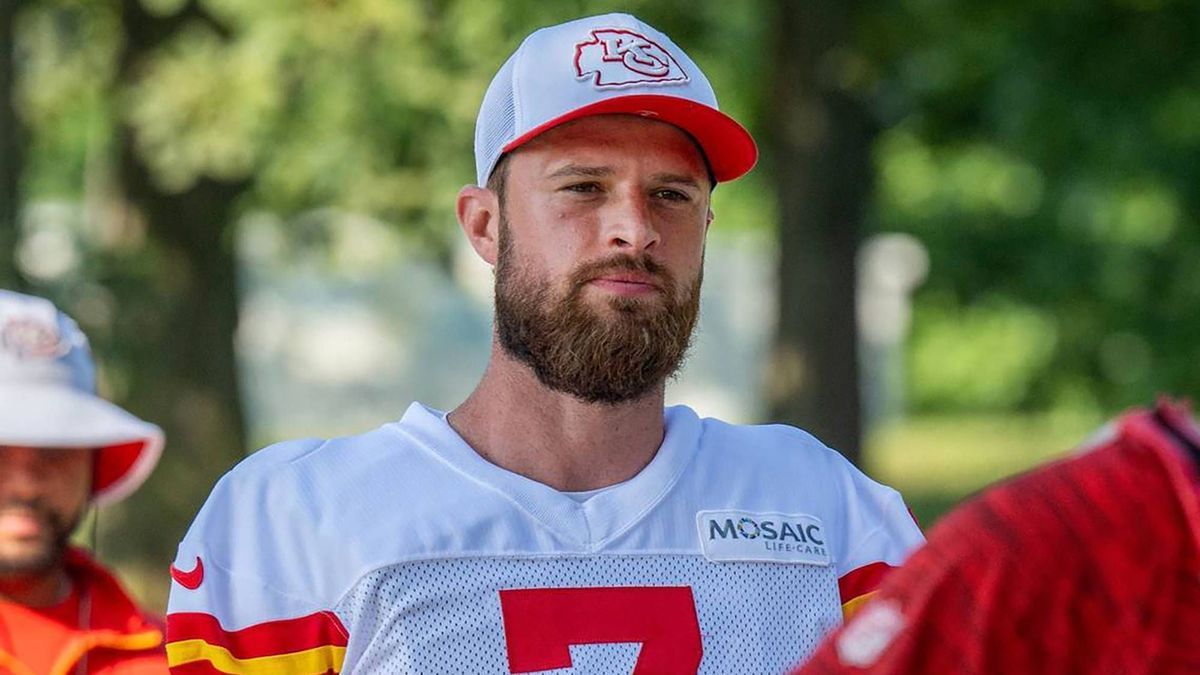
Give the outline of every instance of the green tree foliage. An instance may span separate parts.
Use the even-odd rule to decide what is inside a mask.
[[[146,0],[131,4],[169,20],[171,31],[155,41],[152,58],[121,77],[118,48],[128,29],[117,2],[40,1],[26,14],[24,36],[31,52],[24,87],[28,119],[36,126],[38,149],[31,172],[36,194],[78,194],[86,185],[87,158],[110,156],[117,124],[130,126],[138,155],[151,169],[158,189],[179,194],[205,177],[221,181],[251,179],[250,194],[243,208],[264,208],[286,215],[330,205],[380,217],[416,233],[437,249],[453,239],[452,208],[454,192],[473,176],[473,123],[484,88],[499,64],[531,28],[591,13],[620,10],[636,12],[686,42],[721,87],[725,107],[744,113],[752,104],[760,53],[745,46],[756,39],[758,12],[753,6],[692,8],[686,2],[501,2],[497,0],[340,0],[336,1]]]
[[[1096,414],[1151,400],[1157,390],[1196,395],[1200,386],[1200,274],[1194,272],[1200,241],[1200,52],[1195,45],[1200,19],[1194,3],[1168,0],[966,3],[943,0],[905,0],[862,11],[860,50],[851,70],[871,92],[888,130],[874,148],[880,183],[874,217],[878,228],[912,231],[931,248],[931,279],[919,297],[910,385],[916,402],[926,410],[1079,408]]]

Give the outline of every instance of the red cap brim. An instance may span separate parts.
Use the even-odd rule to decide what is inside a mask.
[[[632,114],[669,123],[685,131],[695,139],[703,151],[715,179],[719,182],[731,181],[745,174],[755,165],[758,155],[757,146],[748,131],[732,118],[709,106],[675,96],[639,94],[609,98],[578,108],[535,127],[503,147],[503,152],[510,152],[539,135],[553,128],[582,117],[604,114]]]
[[[102,493],[110,489],[128,475],[144,451],[147,441],[140,440],[132,442],[116,444],[99,448],[93,470],[93,493]]]

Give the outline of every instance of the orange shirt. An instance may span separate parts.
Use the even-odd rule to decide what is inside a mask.
[[[63,645],[69,642],[79,622],[79,595],[75,588],[63,602],[51,607],[37,609],[27,607],[0,599],[0,646],[6,647],[12,657],[36,674],[50,673]]]
[[[139,609],[110,574],[80,550],[68,550],[66,561],[68,572],[74,582],[70,596],[56,606],[35,609],[0,599],[0,675],[74,675],[83,661],[88,675],[165,675],[167,671],[161,629],[156,620]]]

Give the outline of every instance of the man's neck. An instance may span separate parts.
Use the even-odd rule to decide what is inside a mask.
[[[540,383],[530,369],[493,345],[491,361],[480,383],[464,403],[449,414],[449,423],[472,448],[491,463],[562,491],[584,491],[606,487],[632,478],[653,459],[664,437],[663,384],[636,400],[618,404],[591,404],[564,393],[551,390]]]
[[[50,570],[33,574],[15,575],[0,575],[0,597],[13,603],[35,608],[49,607],[64,601],[71,589],[70,579],[63,566],[60,564]]]

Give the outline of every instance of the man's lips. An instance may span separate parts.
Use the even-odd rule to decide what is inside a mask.
[[[15,538],[30,538],[40,536],[47,524],[33,512],[22,510],[0,511],[0,535]]]
[[[661,287],[654,276],[643,273],[624,271],[603,273],[593,278],[590,283],[605,289],[623,294],[641,294],[661,291]]]

